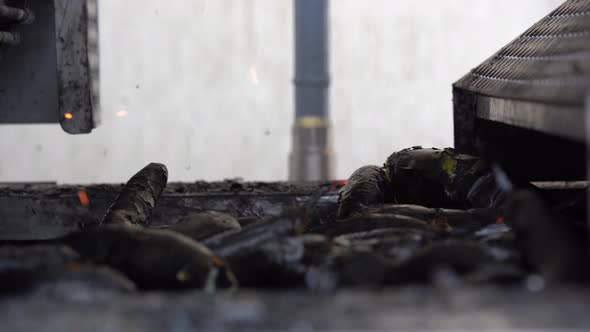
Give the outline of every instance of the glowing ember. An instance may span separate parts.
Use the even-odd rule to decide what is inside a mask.
[[[65,119],[73,119],[73,114],[71,113],[65,113],[64,116]]]
[[[115,111],[115,115],[120,118],[126,117],[128,113],[126,110],[120,110],[116,112]]]
[[[258,85],[259,81],[258,82],[258,77],[257,72],[255,67],[251,67],[250,70],[250,72],[251,80],[254,85]]]
[[[82,266],[80,263],[75,263],[69,263],[64,266],[64,268],[68,271],[76,272],[81,270]]]
[[[496,223],[500,224],[504,223],[505,220],[504,217],[499,217],[496,219]]]
[[[331,184],[331,188],[334,189],[338,189],[348,184],[348,180],[340,180],[336,181],[333,181]]]
[[[88,207],[90,204],[90,202],[87,194],[85,190],[79,190],[77,194],[81,205],[85,207]]]

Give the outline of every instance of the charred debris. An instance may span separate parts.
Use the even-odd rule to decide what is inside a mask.
[[[180,213],[154,224],[152,217],[157,210],[167,208],[158,204],[167,184],[167,168],[153,162],[133,176],[122,188],[102,218],[78,223],[79,228],[55,238],[31,241],[2,241],[0,248],[0,290],[5,293],[47,292],[71,284],[120,292],[155,290],[201,289],[211,292],[221,289],[305,289],[324,292],[353,287],[390,287],[412,285],[466,284],[471,285],[523,285],[531,277],[545,285],[588,282],[590,265],[584,228],[585,192],[558,194],[527,184],[520,186],[511,184],[501,172],[478,158],[457,153],[451,149],[424,149],[417,147],[396,152],[387,159],[383,166],[365,166],[355,171],[346,183],[316,184],[312,193],[297,203],[265,215],[236,215],[235,210]],[[329,200],[337,191],[339,200]]]

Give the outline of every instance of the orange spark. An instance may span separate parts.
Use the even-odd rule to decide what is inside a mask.
[[[259,82],[257,73],[256,68],[252,66],[251,68],[250,66],[250,72],[251,80],[254,85],[258,85]]]
[[[115,115],[120,118],[122,118],[126,116],[127,116],[128,112],[125,110],[120,110],[116,112],[115,111]]]
[[[331,184],[331,188],[334,189],[338,189],[348,184],[348,180],[341,180],[337,181],[333,181]]]
[[[73,114],[71,113],[65,113],[64,116],[65,119],[69,119],[67,120],[73,119]]]
[[[87,207],[90,205],[90,201],[87,194],[85,190],[79,190],[77,194],[81,205],[85,207]]]
[[[82,266],[80,263],[75,263],[69,263],[64,266],[64,267],[67,271],[76,272],[81,270]]]

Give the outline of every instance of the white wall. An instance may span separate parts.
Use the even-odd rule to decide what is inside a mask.
[[[286,180],[293,104],[292,79],[292,6],[288,0],[101,0],[102,125],[89,136],[69,136],[57,126],[0,126],[0,181],[56,181],[69,183],[122,182],[149,161],[163,161],[169,168],[171,181],[239,177],[252,180]],[[560,4],[561,0],[331,0],[331,110],[334,127],[336,178],[344,178],[357,167],[368,163],[379,164],[394,150],[414,145],[447,146],[452,144],[451,84],[529,26]],[[127,110],[127,117],[116,117],[116,111]]]

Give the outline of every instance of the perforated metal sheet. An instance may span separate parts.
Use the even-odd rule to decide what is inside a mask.
[[[582,105],[590,82],[590,0],[569,0],[468,74],[455,84],[455,87],[487,96],[553,104]]]

